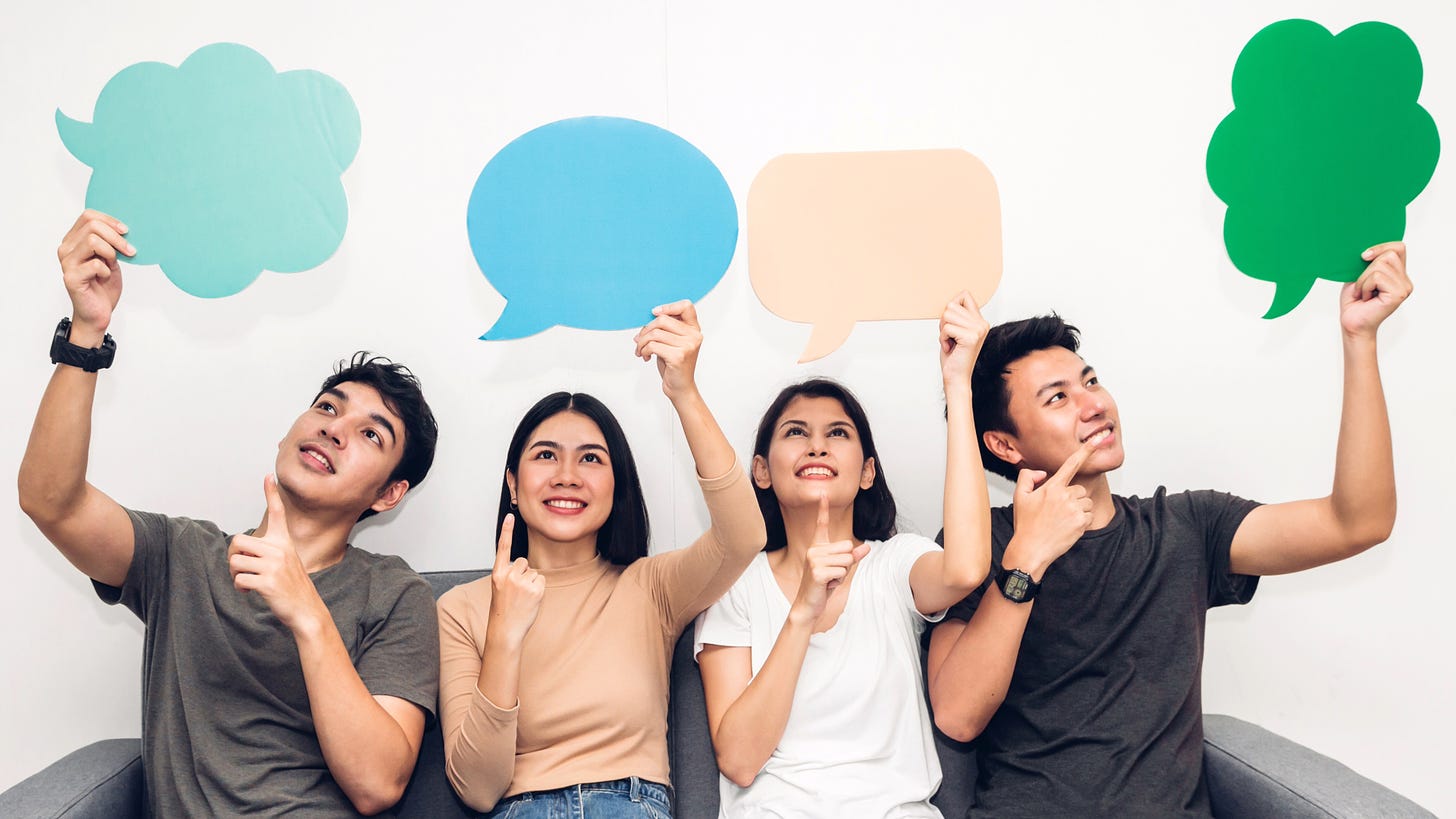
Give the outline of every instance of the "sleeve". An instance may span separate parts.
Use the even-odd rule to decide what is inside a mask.
[[[473,609],[483,612],[489,611],[489,593],[470,595],[472,584],[449,591],[440,599],[438,609],[440,654],[440,721],[444,744],[447,777],[460,798],[474,810],[489,811],[509,788],[514,770],[519,702],[508,709],[499,707],[478,690],[476,685],[482,662],[484,617],[479,619],[480,639],[478,644],[472,627],[478,622],[470,616]]]
[[[174,530],[187,523],[186,519],[174,519],[160,514],[126,509],[134,530],[134,551],[132,560],[122,586],[115,587],[92,580],[93,589],[102,601],[109,605],[121,604],[131,611],[144,623],[148,622],[149,606],[157,590],[164,588],[169,565],[169,547]]]
[[[399,697],[415,704],[425,711],[428,723],[437,717],[439,635],[434,597],[428,583],[411,571],[402,568],[391,574],[401,586],[395,594],[380,594],[381,599],[394,599],[394,605],[379,618],[368,643],[355,665],[361,680],[372,695]]]
[[[916,617],[930,623],[940,622],[946,615],[945,611],[924,615],[918,611],[910,584],[910,577],[914,564],[924,555],[941,549],[936,542],[920,535],[903,533],[873,548],[885,549],[884,562],[885,578],[896,602],[903,608],[913,613]]]
[[[1250,601],[1256,591],[1259,580],[1257,576],[1236,574],[1231,571],[1230,549],[1235,535],[1247,514],[1262,504],[1223,492],[1205,490],[1188,493],[1192,513],[1205,536],[1203,542],[1205,563],[1208,569],[1208,584],[1207,591],[1209,608],[1232,604],[1244,604]]]
[[[666,629],[675,637],[695,617],[723,595],[766,544],[764,523],[750,482],[737,461],[725,475],[700,481],[711,522],[710,528],[689,547],[643,559],[642,577],[661,614]]]
[[[735,587],[697,617],[693,652],[694,660],[706,645],[751,647],[751,619],[740,589]]]

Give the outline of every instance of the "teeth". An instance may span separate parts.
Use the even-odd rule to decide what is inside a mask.
[[[306,454],[314,458],[322,466],[329,471],[332,472],[332,468],[327,459],[322,455],[314,451],[305,451]]]
[[[1106,438],[1111,435],[1111,429],[1109,428],[1100,431],[1089,438],[1088,440],[1094,443],[1099,443]]]
[[[583,508],[587,505],[582,501],[565,500],[557,500],[553,499],[545,502],[548,506],[565,509],[578,509]]]
[[[832,471],[824,467],[809,467],[800,471],[799,476],[817,476],[832,477]]]

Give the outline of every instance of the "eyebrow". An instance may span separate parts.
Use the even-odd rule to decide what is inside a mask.
[[[1068,383],[1064,378],[1056,381],[1045,384],[1035,393],[1035,397],[1039,400],[1048,390],[1056,389],[1058,390],[1065,389]],[[1095,370],[1092,366],[1088,365],[1083,368],[1080,378],[1084,379]]]
[[[557,442],[548,440],[540,440],[531,444],[529,449],[547,448],[554,450],[561,450],[565,448]],[[601,444],[593,443],[588,443],[580,445],[576,449],[577,452],[589,451],[599,451],[604,453],[608,453],[607,447]]]
[[[856,429],[853,423],[847,420],[833,421],[827,425],[827,429],[846,428],[852,431]],[[798,419],[787,419],[779,424],[779,429],[792,424],[808,427],[808,422]]]
[[[394,426],[390,420],[382,414],[376,412],[372,412],[368,415],[374,422],[383,428],[389,433],[391,440],[391,447],[397,442],[397,434]],[[321,393],[334,397],[339,401],[346,404],[350,401],[349,396],[338,388],[330,388]]]

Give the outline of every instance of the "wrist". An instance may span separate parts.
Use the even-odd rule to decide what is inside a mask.
[[[70,343],[79,347],[90,348],[97,348],[101,346],[106,334],[107,328],[105,324],[95,324],[73,314],[68,339]]]
[[[809,605],[801,602],[796,602],[791,608],[785,624],[785,629],[792,627],[806,629],[811,629],[818,618],[818,614],[814,612]]]
[[[1055,558],[1046,556],[1044,551],[1025,541],[1019,542],[1014,535],[1001,559],[1001,568],[1010,569],[1017,569],[1031,576],[1033,581],[1040,583],[1047,568],[1054,562]]]

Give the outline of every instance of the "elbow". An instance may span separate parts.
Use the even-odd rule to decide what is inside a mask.
[[[356,811],[362,815],[369,816],[380,814],[394,806],[402,798],[406,783],[392,783],[383,783],[348,794],[351,803]]]
[[[21,509],[35,524],[43,529],[64,519],[75,503],[75,498],[59,491],[53,486],[48,486],[40,480],[30,478],[23,468],[18,478],[18,501]]]
[[[720,753],[717,757],[718,768],[725,778],[740,788],[747,788],[751,786],[762,766],[754,766],[745,760],[737,760]]]
[[[955,572],[951,576],[944,578],[945,584],[960,591],[967,596],[982,585],[989,573],[989,565]]]
[[[945,711],[936,711],[934,719],[935,725],[943,733],[950,738],[959,742],[968,742],[976,738],[984,729],[986,723],[968,718],[963,715],[954,715]]]

